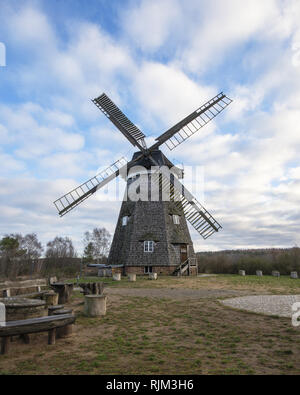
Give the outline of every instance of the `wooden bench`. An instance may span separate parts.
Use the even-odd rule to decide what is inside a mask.
[[[48,332],[48,344],[55,344],[56,332],[56,328],[61,328],[74,323],[76,318],[73,314],[63,314],[65,315],[52,316],[40,317],[31,319],[15,321],[10,321],[6,322],[4,326],[0,326],[0,337],[2,338],[1,347],[1,354],[6,354],[8,351],[11,337],[20,335],[25,337],[32,333]]]
[[[10,297],[23,295],[29,293],[33,293],[42,291],[42,287],[43,289],[47,286],[47,282],[46,279],[33,279],[35,280],[15,281],[6,281],[2,283],[0,283],[0,297]]]
[[[52,316],[55,311],[64,309],[64,305],[56,305],[54,306],[48,306],[48,316]]]

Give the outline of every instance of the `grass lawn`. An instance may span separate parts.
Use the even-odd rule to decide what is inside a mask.
[[[254,275],[244,277],[235,275],[218,275],[210,277],[183,277],[161,276],[155,281],[151,281],[145,276],[137,276],[137,282],[129,282],[127,277],[122,277],[122,281],[115,281],[110,278],[91,277],[87,277],[80,279],[80,282],[90,282],[103,281],[108,287],[133,288],[180,288],[199,289],[203,288],[212,289],[226,289],[245,290],[257,293],[288,294],[300,294],[300,279],[292,279],[288,276],[275,277],[269,276],[258,277]],[[70,279],[69,282],[76,282],[76,279]]]
[[[77,316],[73,337],[66,339],[59,339],[54,347],[47,345],[47,334],[31,335],[31,345],[26,345],[16,340],[11,345],[11,349],[8,355],[0,356],[0,372],[4,374],[190,374],[300,374],[300,328],[292,328],[290,319],[266,316],[233,310],[220,304],[216,298],[181,300],[162,298],[139,297],[108,294],[107,316],[99,318],[87,318],[83,316],[83,296],[76,290],[71,304]],[[150,281],[145,278],[138,278],[136,283],[131,283],[125,278],[120,282],[104,279],[109,287],[129,288],[220,289],[254,293],[300,294],[300,280],[293,280],[286,277],[277,278],[269,277],[219,275],[215,277],[195,278],[161,277],[156,281]],[[87,278],[86,281],[94,281],[96,278]]]

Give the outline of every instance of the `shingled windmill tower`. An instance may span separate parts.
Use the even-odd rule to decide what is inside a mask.
[[[64,215],[109,182],[120,175],[126,180],[127,185],[109,255],[109,264],[122,266],[124,274],[131,273],[142,274],[154,271],[163,274],[197,274],[193,245],[187,225],[187,220],[205,240],[222,227],[186,188],[179,180],[183,178],[183,171],[175,166],[158,148],[164,143],[171,151],[212,120],[232,102],[225,94],[220,93],[161,135],[151,147],[147,148],[145,141],[145,135],[126,117],[116,105],[104,93],[92,101],[137,149],[130,161],[123,157],[103,171],[55,201],[54,203],[60,215]]]

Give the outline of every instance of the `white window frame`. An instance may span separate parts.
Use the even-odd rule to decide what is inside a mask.
[[[147,253],[153,253],[154,251],[154,241],[144,241],[144,252]]]
[[[128,216],[124,216],[123,218],[122,216],[122,226],[126,226],[128,223],[128,219],[129,217]]]
[[[144,274],[147,274],[152,273],[152,266],[145,266],[144,269]]]
[[[180,216],[178,215],[174,215],[172,216],[173,218],[173,223],[176,225],[180,225]]]

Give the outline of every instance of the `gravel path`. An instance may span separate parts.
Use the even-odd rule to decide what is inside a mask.
[[[227,297],[243,294],[239,291],[229,290],[222,290],[200,289],[166,288],[110,288],[105,288],[105,293],[110,294],[116,295],[133,296],[143,297],[164,298],[174,299],[178,300],[195,299]]]
[[[262,313],[268,315],[275,315],[283,317],[291,317],[292,313],[292,304],[296,302],[300,302],[300,295],[259,295],[253,296],[238,297],[230,299],[220,300],[221,303],[227,306],[253,312]]]

